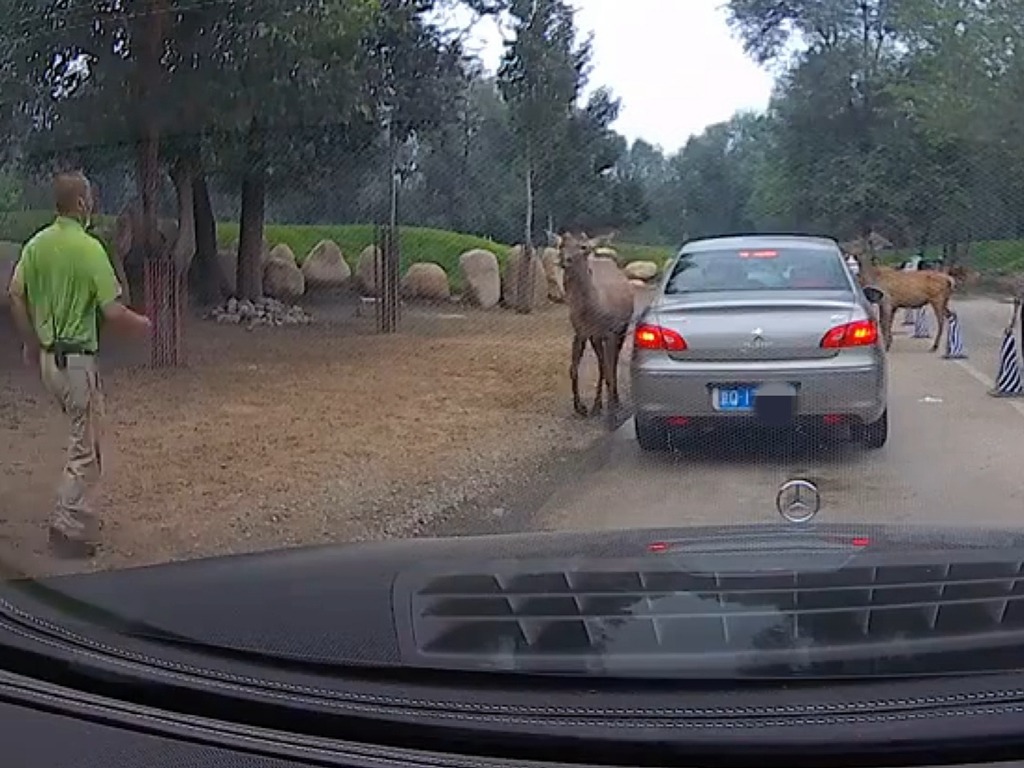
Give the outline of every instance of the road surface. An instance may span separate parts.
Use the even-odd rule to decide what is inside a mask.
[[[953,305],[960,318],[969,360],[943,360],[944,342],[936,354],[929,353],[930,340],[909,339],[909,330],[898,323],[890,361],[890,438],[885,449],[870,452],[852,444],[828,451],[813,446],[802,450],[775,446],[738,446],[723,440],[681,455],[641,454],[635,443],[632,421],[617,431],[598,468],[565,484],[537,513],[533,524],[548,531],[779,521],[774,501],[779,484],[792,478],[806,478],[817,484],[824,502],[816,522],[885,522],[898,524],[1024,526],[1024,400],[995,399],[987,394],[996,376],[1000,343],[1013,307],[990,298],[958,298]]]

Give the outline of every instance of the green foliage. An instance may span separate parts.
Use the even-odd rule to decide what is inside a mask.
[[[902,248],[974,245],[968,250],[971,265],[980,269],[1007,269],[1018,263],[1018,243],[1024,228],[1024,60],[1024,25],[1014,0],[965,3],[960,0],[790,0],[729,0],[726,7],[733,27],[754,59],[772,63],[779,72],[770,108],[761,116],[739,114],[691,139],[679,154],[670,157],[638,140],[618,165],[642,185],[650,216],[637,230],[651,240],[676,244],[687,238],[752,231],[817,233],[844,241],[876,229]]]
[[[845,240],[875,228],[901,248],[975,243],[970,257],[975,268],[1007,269],[1019,263],[1017,242],[1024,234],[1024,62],[1018,42],[1024,38],[1018,0],[863,0],[730,0],[725,5],[733,27],[750,53],[779,72],[770,108],[763,114],[739,114],[691,139],[672,155],[640,139],[631,146],[613,128],[620,104],[607,89],[596,88],[586,103],[578,103],[590,56],[589,42],[578,38],[567,0],[322,0],[300,7],[291,0],[240,0],[227,6],[174,1],[157,111],[168,153],[188,150],[197,137],[221,218],[237,215],[239,183],[256,168],[266,177],[267,221],[295,223],[279,230],[301,257],[335,221],[380,221],[387,212],[390,153],[383,131],[383,107],[391,107],[400,160],[399,217],[405,232],[458,231],[509,244],[523,240],[524,168],[532,167],[536,241],[544,229],[621,230],[620,254],[641,258],[632,243],[656,244],[652,260],[660,261],[688,238],[749,231],[817,233]],[[132,53],[118,55],[117,40],[131,20],[91,0],[14,0],[0,12],[0,128],[8,139],[0,152],[2,167],[48,147],[109,175],[100,189],[130,188],[123,161],[138,109],[131,102]],[[514,29],[497,78],[490,78],[439,25],[433,10],[459,2],[502,17]],[[55,51],[84,51],[93,60],[87,79],[52,61]],[[9,216],[13,239],[22,239],[50,219],[31,212]],[[264,145],[255,163],[248,140],[254,114],[262,117]],[[369,229],[357,236],[346,226],[349,256],[371,241]],[[18,110],[36,110],[42,119],[31,125]],[[70,17],[96,20],[96,24],[67,24]]]
[[[507,44],[498,75],[502,97],[509,106],[513,130],[525,146],[539,153],[545,143],[564,141],[568,121],[583,83],[591,52],[589,41],[582,44],[577,43],[573,9],[562,0],[510,0],[509,11],[513,19],[514,37]]]

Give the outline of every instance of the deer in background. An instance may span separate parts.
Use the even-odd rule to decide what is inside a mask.
[[[556,235],[548,232],[550,245],[558,249],[560,265],[564,272],[565,296],[574,333],[570,369],[574,411],[584,417],[589,412],[580,398],[578,376],[579,364],[588,341],[597,356],[599,373],[595,399],[589,413],[598,414],[603,410],[603,390],[607,386],[610,415],[614,416],[620,406],[618,386],[618,363],[634,311],[634,293],[626,277],[613,259],[596,255],[597,249],[607,245],[608,238],[590,240],[585,233]]]

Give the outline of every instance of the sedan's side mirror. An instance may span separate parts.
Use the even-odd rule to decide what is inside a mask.
[[[870,286],[865,286],[862,290],[870,303],[879,305],[883,302],[885,295],[883,291],[877,288]]]

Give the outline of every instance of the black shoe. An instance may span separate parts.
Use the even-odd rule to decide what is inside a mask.
[[[95,556],[98,546],[96,542],[77,539],[68,537],[64,532],[54,527],[49,528],[49,544],[55,555],[63,559],[90,559]]]

